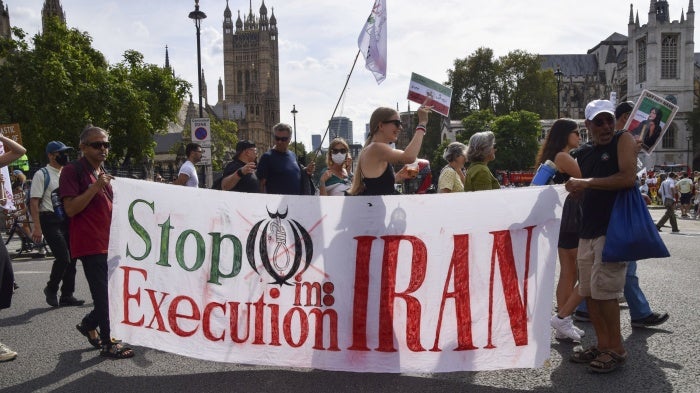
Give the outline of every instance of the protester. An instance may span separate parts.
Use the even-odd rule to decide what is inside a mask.
[[[43,291],[47,304],[53,307],[64,306],[81,306],[85,301],[74,298],[76,269],[76,259],[71,257],[69,247],[69,232],[67,219],[54,213],[52,198],[52,192],[58,188],[61,170],[68,162],[67,152],[73,149],[58,141],[50,141],[46,147],[46,152],[49,162],[45,167],[35,173],[32,182],[30,205],[31,214],[34,225],[32,233],[32,240],[37,244],[41,242],[43,235],[54,257],[49,280]],[[57,296],[61,281],[61,298]]]
[[[342,138],[335,138],[330,143],[326,158],[327,170],[321,176],[319,184],[319,195],[341,196],[345,195],[345,192],[350,189],[351,181],[349,175],[349,171],[346,167],[347,160],[349,155],[349,147],[346,141]]]
[[[110,334],[107,256],[110,230],[113,196],[112,188],[109,182],[114,178],[104,170],[103,164],[107,157],[110,146],[107,132],[101,128],[89,125],[80,135],[80,148],[84,156],[74,164],[68,165],[62,169],[59,181],[59,191],[64,203],[65,214],[69,217],[70,251],[72,256],[81,260],[95,307],[76,327],[79,332],[87,338],[90,344],[97,348],[101,348],[100,355],[109,358],[122,359],[134,356],[134,351],[116,340],[113,341]]]
[[[493,132],[489,131],[475,133],[471,136],[468,147],[467,154],[467,159],[470,163],[465,179],[465,191],[474,191],[495,189],[499,189],[500,185],[487,166],[487,163],[494,160],[496,151],[495,138]]]
[[[467,146],[459,142],[453,142],[448,145],[443,154],[443,158],[448,162],[441,171],[438,180],[438,192],[441,193],[460,192],[464,191],[464,180],[465,182],[466,171],[464,167],[467,160],[466,156],[467,150]]]
[[[675,180],[677,176],[674,172],[670,172],[664,181],[664,174],[661,175],[662,182],[659,188],[659,193],[660,199],[666,209],[664,216],[655,224],[660,233],[662,228],[668,219],[670,221],[673,233],[678,233],[679,231],[675,214],[676,192],[677,194]]]
[[[565,201],[562,212],[558,244],[558,253],[560,265],[560,272],[556,290],[557,312],[551,317],[550,324],[556,330],[555,337],[559,339],[566,339],[580,341],[584,331],[574,326],[571,314],[582,299],[576,288],[577,278],[576,258],[578,246],[578,227],[579,201],[570,194]],[[536,168],[548,160],[552,161],[557,167],[553,180],[553,184],[564,184],[570,177],[581,178],[581,172],[575,159],[570,155],[570,151],[579,147],[581,140],[577,123],[570,119],[559,119],[554,122],[539,151],[535,161]]]
[[[681,218],[689,218],[689,214],[691,204],[692,192],[694,187],[693,182],[688,176],[685,172],[681,174],[681,178],[676,184],[677,189],[680,194]]]
[[[256,168],[257,150],[255,145],[252,141],[246,140],[237,142],[236,151],[233,161],[226,165],[222,176],[221,185],[221,189],[227,191],[235,191],[240,192],[255,193],[259,192],[259,182],[255,173]]]
[[[579,278],[579,293],[586,298],[592,323],[597,337],[597,345],[573,354],[571,360],[578,363],[588,363],[591,371],[601,373],[614,371],[626,362],[627,353],[623,345],[620,329],[620,312],[618,298],[624,287],[627,262],[603,263],[602,254],[608,225],[618,191],[633,187],[636,179],[637,144],[630,133],[620,131],[615,133],[614,105],[608,100],[594,100],[587,105],[585,111],[585,124],[589,132],[592,143],[584,145],[572,153],[577,159],[583,178],[571,178],[566,183],[566,189],[576,197],[582,197],[578,253],[577,258]]]
[[[396,174],[391,164],[406,164],[413,163],[416,159],[425,134],[431,108],[429,100],[418,108],[418,124],[411,140],[404,150],[395,149],[388,144],[396,142],[399,134],[403,129],[399,115],[396,110],[385,107],[377,108],[370,117],[370,132],[358,159],[358,164],[351,188],[348,193],[352,195],[390,195],[395,193],[394,184],[409,178],[406,165]]]
[[[651,149],[655,145],[662,130],[661,127],[661,116],[662,114],[660,108],[655,107],[650,109],[647,119],[643,121],[637,126],[633,132],[633,134],[643,142],[643,146],[647,149]]]
[[[304,193],[304,188],[302,181],[307,180],[313,173],[315,169],[315,163],[311,162],[307,167],[303,167],[298,163],[296,155],[289,148],[292,130],[290,125],[283,123],[278,123],[273,127],[274,147],[262,155],[259,161],[257,168],[256,175],[259,181],[259,189],[261,193],[292,195],[300,195]],[[302,170],[304,170],[308,176],[302,176]]]
[[[177,178],[173,182],[174,185],[182,185],[195,188],[199,187],[199,181],[197,171],[195,165],[201,161],[202,157],[202,147],[196,143],[188,143],[185,150],[185,154],[187,158],[180,168]]]
[[[0,236],[0,310],[5,309],[10,307],[14,289],[14,275],[12,267],[12,263],[6,247]],[[4,167],[16,160],[26,153],[26,149],[11,139],[1,134],[0,135],[0,141],[4,148],[4,153],[0,155],[0,168]],[[14,360],[18,354],[0,341],[0,362]],[[0,182],[5,181],[0,175]],[[0,189],[5,190],[3,185]]]

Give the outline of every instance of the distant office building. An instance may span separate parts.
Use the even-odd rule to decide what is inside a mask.
[[[313,134],[312,137],[312,148],[314,151],[319,149],[320,145],[321,145],[322,137],[320,134]]]
[[[345,117],[333,117],[329,122],[329,142],[335,138],[340,137],[346,140],[348,144],[353,144],[353,131],[352,122],[349,118]]]

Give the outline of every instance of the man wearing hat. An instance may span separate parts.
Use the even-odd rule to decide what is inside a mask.
[[[227,190],[241,192],[255,193],[259,192],[259,183],[255,173],[256,167],[257,150],[254,143],[248,140],[242,140],[237,143],[234,160],[227,164],[224,170],[221,185],[222,190]]]
[[[578,252],[579,293],[586,298],[590,317],[596,334],[597,345],[581,352],[575,352],[570,359],[578,363],[588,363],[591,371],[601,373],[614,371],[625,363],[627,356],[621,337],[618,297],[623,291],[627,262],[603,263],[602,254],[608,225],[618,190],[631,188],[636,182],[637,143],[631,133],[615,130],[615,109],[612,103],[606,100],[594,100],[587,105],[585,111],[585,125],[588,130],[592,143],[583,145],[571,154],[576,157],[582,173],[581,178],[572,178],[566,182],[566,189],[574,196],[582,197]]]
[[[46,147],[46,153],[49,161],[47,165],[36,172],[33,178],[30,194],[30,211],[34,226],[32,233],[32,240],[36,243],[40,243],[43,235],[55,258],[47,284],[43,291],[47,302],[51,307],[66,306],[81,306],[85,301],[76,299],[73,295],[75,289],[76,259],[71,258],[69,247],[69,239],[68,220],[54,213],[51,194],[59,185],[59,177],[62,169],[68,162],[67,151],[74,149],[59,141],[50,141]],[[61,295],[58,299],[59,285],[62,281]]]

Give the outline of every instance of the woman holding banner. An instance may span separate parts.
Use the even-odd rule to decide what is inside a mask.
[[[418,123],[413,137],[404,151],[393,148],[388,144],[396,142],[399,134],[403,129],[399,115],[396,110],[385,107],[377,108],[370,117],[370,134],[359,156],[357,168],[352,185],[348,193],[352,195],[388,195],[395,194],[394,184],[409,177],[405,166],[397,174],[391,165],[396,163],[407,164],[412,163],[416,160],[426,129],[429,113],[432,108],[427,100],[417,111]]]
[[[10,258],[4,242],[0,238],[0,309],[10,308],[14,287],[14,276]],[[26,149],[14,141],[0,134],[0,141],[4,148],[4,153],[0,155],[0,168],[4,167],[16,160],[26,153]],[[17,353],[0,342],[0,362],[13,360],[17,357]],[[1,204],[3,208],[8,201],[8,195],[5,189],[4,177],[0,174],[0,180],[3,184],[0,187],[0,199],[4,199]]]
[[[465,171],[464,166],[466,162],[467,146],[459,142],[453,142],[448,145],[442,157],[449,163],[441,170],[438,182],[438,192],[441,193],[460,192],[464,191]]]
[[[555,338],[579,341],[584,332],[573,325],[571,314],[582,299],[576,290],[577,276],[578,224],[579,201],[568,195],[565,201],[562,213],[558,244],[558,253],[560,265],[560,274],[556,289],[557,313],[552,317],[550,322],[555,331]],[[580,145],[580,136],[578,126],[574,120],[568,119],[559,119],[554,122],[541,147],[535,162],[535,168],[549,159],[554,163],[557,169],[553,179],[553,184],[562,184],[572,177],[578,178],[582,175],[576,160],[568,153]]]
[[[335,138],[330,143],[326,158],[327,170],[321,175],[319,183],[319,195],[343,196],[350,187],[351,181],[349,174],[349,170],[346,166],[349,155],[349,147],[344,138]]]
[[[495,138],[493,132],[489,131],[475,133],[471,136],[467,152],[467,160],[471,163],[467,171],[465,179],[465,191],[475,191],[495,189],[500,189],[500,185],[487,166],[487,163],[494,160],[496,151]]]

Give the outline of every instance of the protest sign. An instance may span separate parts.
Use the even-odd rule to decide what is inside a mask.
[[[646,154],[650,154],[661,140],[671,123],[678,109],[678,106],[667,100],[647,90],[643,90],[624,128],[630,132],[638,141],[642,141],[642,149]]]
[[[202,359],[249,364],[363,372],[436,372],[541,367],[549,356],[551,311],[561,207],[566,193],[562,186],[552,186],[451,194],[350,197],[259,195],[179,187],[176,198],[171,185],[119,178],[112,181],[115,196],[109,250],[110,321],[113,335],[130,343]]]

